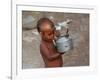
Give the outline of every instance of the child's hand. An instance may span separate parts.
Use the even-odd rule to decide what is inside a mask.
[[[66,52],[62,52],[64,53],[59,53],[62,55]]]
[[[66,52],[61,52],[63,53],[58,53],[61,55],[62,55]]]

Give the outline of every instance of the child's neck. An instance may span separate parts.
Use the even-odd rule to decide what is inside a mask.
[[[49,44],[53,44],[53,40],[51,41],[42,40],[42,42],[49,43]]]

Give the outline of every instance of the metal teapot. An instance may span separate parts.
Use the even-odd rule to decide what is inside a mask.
[[[67,51],[71,49],[72,49],[72,44],[73,46],[72,42],[72,39],[69,37],[65,36],[61,36],[56,40],[55,44],[56,42],[56,47],[58,52],[62,53]]]
[[[70,37],[68,32],[68,28],[67,27],[67,32],[65,29],[66,33],[65,31],[66,34],[59,33],[59,36],[56,38],[55,43],[57,51],[61,53],[67,52],[69,50],[73,48],[72,38]],[[61,31],[60,29],[59,31]]]

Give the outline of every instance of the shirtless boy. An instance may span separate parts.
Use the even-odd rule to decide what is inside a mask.
[[[41,18],[37,23],[37,29],[41,37],[40,52],[43,58],[45,65],[45,67],[49,67],[47,68],[52,67],[62,67],[63,64],[62,55],[61,53],[58,53],[53,43],[54,38],[55,34],[55,30],[54,23],[50,20],[47,18]]]

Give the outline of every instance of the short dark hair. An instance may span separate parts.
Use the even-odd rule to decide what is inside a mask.
[[[46,22],[50,24],[52,28],[53,26],[54,28],[54,24],[50,19],[46,18],[41,18],[37,23],[36,27],[37,27],[38,32],[42,31],[40,29],[41,24]]]

